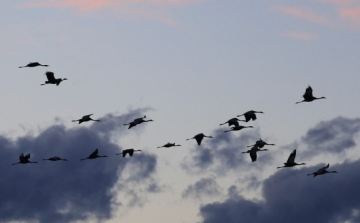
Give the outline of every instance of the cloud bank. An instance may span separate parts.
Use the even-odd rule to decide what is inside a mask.
[[[222,202],[217,202],[206,204],[200,208],[200,214],[203,219],[202,223],[215,223],[226,222],[230,223],[251,222],[257,222],[261,223],[270,222],[284,223],[288,222],[297,223],[331,223],[346,222],[353,223],[360,222],[360,201],[356,195],[360,193],[360,180],[358,172],[360,165],[360,159],[351,162],[346,160],[342,163],[338,164],[330,164],[330,171],[336,171],[339,173],[322,175],[314,177],[306,175],[314,172],[328,163],[326,160],[315,166],[304,166],[301,168],[294,168],[274,170],[274,174],[270,176],[261,183],[262,200],[256,200],[248,199],[241,195],[241,190],[234,186],[230,187],[228,193],[228,199]],[[317,156],[325,156],[329,154],[337,155],[357,147],[356,142],[360,129],[360,119],[352,119],[341,117],[331,120],[319,123],[308,131],[298,144],[306,146],[308,148],[301,152],[302,159]]]
[[[117,196],[123,193],[133,192],[132,205],[142,205],[144,193],[139,193],[137,188],[122,190],[116,187],[120,179],[128,183],[140,183],[146,187],[158,188],[155,178],[157,159],[155,155],[144,152],[135,154],[132,158],[124,158],[114,155],[122,150],[121,146],[114,144],[110,139],[113,134],[123,137],[129,132],[123,124],[129,120],[143,115],[144,110],[136,110],[124,115],[108,115],[99,119],[103,120],[90,125],[84,124],[68,129],[61,125],[50,126],[42,131],[36,136],[24,136],[12,140],[0,135],[1,158],[0,167],[2,171],[0,190],[1,197],[0,202],[0,222],[12,221],[61,222],[69,222],[92,219],[104,220],[111,218],[115,207],[119,208],[123,203],[117,201]],[[31,153],[30,161],[37,161],[39,164],[20,164],[13,166],[12,163],[18,162],[18,156],[22,153]],[[99,155],[105,155],[109,157],[92,160],[79,161],[86,157],[96,149],[99,148]],[[41,160],[54,156],[58,156],[69,160],[68,162],[62,161],[54,162]],[[157,192],[152,189],[145,192]]]

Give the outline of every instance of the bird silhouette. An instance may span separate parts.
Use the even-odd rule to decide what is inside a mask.
[[[318,175],[322,175],[328,173],[339,173],[336,171],[327,171],[327,169],[328,169],[330,165],[328,163],[327,166],[321,168],[315,172],[310,174],[306,174],[309,175],[313,175],[315,177]]]
[[[234,125],[235,126],[239,126],[239,123],[237,122],[241,121],[245,122],[245,120],[241,120],[237,118],[231,118],[233,119],[229,119],[228,121],[221,124],[220,125],[220,126],[226,124],[228,124],[228,126]]]
[[[66,78],[55,78],[54,73],[49,71],[45,73],[45,74],[47,78],[49,80],[44,82],[46,83],[40,85],[52,84],[56,84],[57,86],[63,81],[68,79]]]
[[[198,145],[201,145],[201,143],[204,137],[210,138],[214,138],[211,136],[207,136],[202,133],[200,133],[196,135],[192,138],[186,139],[187,140],[195,139],[197,141]]]
[[[256,146],[260,148],[262,148],[266,145],[271,145],[275,146],[275,144],[269,144],[264,141],[260,138],[260,139],[256,141],[254,145],[247,146],[247,147],[251,147]]]
[[[322,97],[318,98],[314,97],[312,92],[314,91],[312,89],[309,85],[305,92],[303,96],[304,100],[302,101],[296,102],[296,104],[304,102],[309,102],[319,99],[325,99],[325,97]]]
[[[129,125],[128,129],[129,129],[135,126],[144,122],[149,122],[154,120],[149,119],[151,120],[143,120],[147,117],[146,116],[145,114],[144,117],[140,118],[137,118],[135,119],[131,122],[127,124],[123,124],[125,125]]]
[[[98,154],[98,149],[97,149],[86,158],[80,160],[82,161],[88,159],[94,159],[98,158],[107,157],[106,155],[100,156]]]
[[[131,149],[127,149],[123,150],[123,152],[115,154],[118,155],[122,154],[123,157],[125,157],[128,153],[130,157],[132,157],[134,153],[134,152],[138,152],[143,150],[136,150],[132,148]]]
[[[100,120],[95,120],[90,117],[91,116],[94,114],[91,114],[83,116],[81,119],[76,120],[72,120],[72,122],[77,122],[78,120],[78,124],[81,124],[82,122],[93,121],[100,122]]]
[[[162,147],[166,148],[178,146],[182,146],[181,145],[177,145],[174,143],[172,143],[168,142],[168,143],[162,146],[156,148],[162,148]]]
[[[56,161],[69,161],[67,159],[63,159],[59,157],[55,156],[56,157],[51,157],[47,159],[43,159],[43,160]]]
[[[19,162],[17,163],[12,164],[12,165],[21,164],[33,163],[37,163],[38,162],[33,162],[29,161],[30,155],[31,154],[28,154],[24,156],[23,152],[19,157]]]
[[[224,132],[237,131],[238,131],[245,128],[253,128],[253,126],[243,126],[237,125],[239,126],[235,126],[231,128],[231,130],[224,131]]]
[[[247,122],[251,120],[255,121],[257,119],[256,114],[257,113],[264,113],[261,111],[257,111],[251,110],[249,111],[244,113],[244,114],[236,116],[238,117],[243,116],[245,117],[245,121]]]
[[[305,165],[305,163],[299,163],[301,164],[295,163],[296,151],[295,149],[290,155],[286,163],[284,163],[284,166],[280,167],[276,167],[279,168],[288,167],[292,167],[298,165]]]
[[[259,149],[259,147],[255,146],[254,145],[251,149],[245,152],[241,152],[244,153],[249,153],[251,158],[252,162],[255,162],[257,159],[257,152],[260,151],[269,151],[266,149]]]
[[[43,65],[37,62],[31,62],[29,63],[25,66],[20,66],[19,68],[29,67],[33,67],[42,66],[48,67],[48,65]]]

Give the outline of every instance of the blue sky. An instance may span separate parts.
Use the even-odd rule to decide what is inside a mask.
[[[136,222],[214,223],[230,217],[224,215],[230,202],[245,207],[248,202],[255,202],[257,210],[263,207],[251,199],[270,199],[266,194],[268,182],[281,177],[286,185],[286,175],[277,175],[276,167],[285,162],[291,151],[297,147],[299,161],[308,164],[304,167],[282,170],[292,177],[296,176],[306,186],[314,180],[302,176],[308,171],[313,172],[327,163],[344,170],[358,164],[358,116],[360,109],[355,98],[359,94],[359,59],[360,0],[251,1],[161,0],[41,0],[8,1],[1,2],[0,58],[2,62],[3,80],[0,84],[3,107],[0,111],[2,122],[0,132],[11,163],[15,162],[20,152],[30,152],[34,158],[42,159],[48,146],[63,145],[62,154],[76,157],[87,154],[97,147],[112,145],[103,152],[113,153],[128,148],[142,149],[145,154],[126,159],[126,165],[109,162],[110,180],[104,182],[102,189],[113,191],[112,197],[105,200],[107,209],[89,206],[83,210],[84,215],[67,217],[67,221],[99,219],[105,222],[129,221]],[[255,122],[245,123],[256,128],[223,134],[227,127],[218,125],[249,110],[263,111]],[[255,164],[241,152],[260,137],[277,146],[259,155],[259,159]],[[95,135],[97,146],[87,142],[75,152],[76,146],[69,145],[84,140],[78,135],[72,139],[68,134],[88,132]],[[295,105],[309,84],[313,87],[315,96],[328,99]],[[56,77],[69,78],[58,86],[40,86],[45,80],[45,71],[53,71]],[[144,115],[155,121],[128,130],[122,124]],[[24,213],[24,218],[17,218],[14,210],[5,221],[37,220],[41,222],[57,210],[50,210],[40,219]],[[207,140],[199,148],[194,142],[185,140],[201,132],[218,137]],[[104,122],[97,123],[85,123],[80,126],[70,121],[90,113]],[[64,131],[64,144],[46,139],[57,129]],[[50,67],[17,68],[31,61],[37,61]],[[13,174],[22,169],[31,170],[32,166],[18,166],[16,170],[0,162]],[[356,223],[356,217],[346,219],[345,214],[340,213],[332,218]],[[155,149],[168,142],[177,142],[181,147]],[[34,181],[42,182],[44,176],[32,171]],[[131,178],[136,172],[145,178],[141,181]],[[355,202],[347,208],[359,211],[359,204]],[[145,165],[132,174],[137,162]],[[349,173],[343,177],[351,182],[354,175]],[[318,147],[322,148],[322,153],[310,153]],[[331,222],[327,219],[314,217],[319,222]],[[53,167],[59,175],[64,170]],[[12,187],[2,187],[3,194]],[[339,176],[322,176],[328,180]],[[99,216],[89,214],[97,209]],[[76,186],[72,181],[68,190]],[[210,216],[208,210],[219,215]],[[24,138],[31,139],[21,144]],[[278,202],[278,208],[285,204]]]

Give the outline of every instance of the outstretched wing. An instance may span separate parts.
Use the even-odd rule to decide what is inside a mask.
[[[92,114],[88,114],[90,115],[86,115],[81,118],[83,119],[89,119],[91,115],[94,115]]]
[[[305,92],[303,96],[304,98],[305,99],[309,97],[312,97],[313,93],[312,95],[313,91],[311,87],[312,86],[308,86],[308,87]]]
[[[287,163],[294,163],[295,161],[296,154],[296,150],[294,150],[290,155],[287,161]]]
[[[250,151],[250,155],[252,162],[255,162],[257,159],[257,155],[256,150],[252,149]]]
[[[96,156],[98,153],[98,149],[96,149],[93,153],[92,152],[90,156]]]
[[[24,160],[25,158],[24,159],[24,154],[22,154],[24,153],[20,154],[19,158],[20,162]]]
[[[203,137],[196,137],[195,140],[197,141],[198,145],[202,145],[201,144]]]
[[[48,72],[50,71],[46,72],[45,74],[47,77],[48,81],[52,82],[55,81],[54,73],[52,72]]]

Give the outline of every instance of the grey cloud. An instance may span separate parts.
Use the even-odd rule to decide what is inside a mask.
[[[156,156],[145,152],[136,154],[130,158],[124,158],[114,155],[122,150],[120,146],[113,143],[110,139],[112,134],[119,134],[120,139],[124,134],[120,134],[127,130],[123,123],[128,120],[141,114],[143,110],[135,110],[128,114],[116,116],[110,114],[102,118],[102,122],[98,122],[90,125],[78,125],[74,128],[67,129],[65,126],[57,124],[43,130],[36,136],[23,136],[12,140],[0,135],[1,160],[0,165],[1,173],[0,182],[0,222],[12,221],[61,222],[69,222],[81,220],[87,220],[90,215],[99,220],[110,219],[114,208],[117,207],[116,198],[120,194],[126,192],[114,190],[119,179],[127,175],[126,181],[130,183],[134,182],[148,186],[156,187],[156,183],[154,176],[156,172],[157,160]],[[38,164],[19,164],[12,167],[11,163],[18,162],[19,153],[31,153],[30,161],[38,161]],[[80,159],[88,156],[95,148],[99,148],[99,155],[107,155],[108,158],[80,161]],[[52,156],[57,156],[70,160],[67,162],[54,162],[41,160]],[[134,192],[134,196],[140,197],[145,194],[136,194],[137,186],[129,190]]]
[[[199,173],[210,170],[219,175],[223,175],[227,173],[227,171],[236,169],[240,167],[251,167],[261,168],[267,163],[271,161],[271,156],[266,152],[259,152],[258,161],[252,164],[249,154],[241,154],[250,148],[245,147],[252,144],[260,137],[257,130],[244,130],[240,133],[235,132],[233,133],[224,133],[224,129],[217,129],[212,135],[215,137],[212,139],[208,139],[203,145],[194,147],[191,151],[191,155],[185,158],[181,166],[190,173]]]
[[[285,223],[289,222],[296,223],[333,223],[344,222],[355,223],[360,222],[360,201],[357,195],[360,194],[360,180],[358,172],[360,165],[360,160],[353,162],[346,162],[336,165],[330,165],[330,171],[336,170],[340,173],[322,175],[317,177],[307,176],[307,174],[312,173],[327,164],[325,163],[310,167],[305,166],[301,168],[278,169],[274,174],[262,182],[262,201],[245,199],[234,186],[229,189],[228,199],[223,202],[217,202],[201,206],[200,213],[203,218],[203,223],[215,223],[226,222],[230,223],[251,222],[257,222],[261,223],[270,222]],[[355,139],[359,131],[360,119],[349,119],[340,117],[329,121],[320,123],[308,131],[305,137],[298,144],[296,142],[286,147],[296,148],[304,142],[308,148],[300,154],[302,162],[308,156],[318,155],[326,153],[333,153],[340,154],[350,148],[356,148]]]
[[[194,184],[189,186],[183,191],[182,196],[184,198],[190,198],[203,199],[201,198],[206,197],[210,196],[211,197],[216,196],[221,194],[221,189],[215,179],[211,178],[202,178]]]
[[[360,194],[360,179],[357,171],[360,167],[360,161],[352,163],[347,163],[332,166],[331,169],[340,172],[337,174],[331,174],[315,177],[305,175],[323,166],[324,164],[309,168],[280,170],[275,174],[266,180],[263,185],[263,193],[264,201],[255,201],[246,199],[234,192],[234,188],[232,188],[232,193],[229,193],[229,199],[222,203],[220,202],[209,204],[202,207],[200,211],[205,223],[215,223],[226,222],[230,223],[251,222],[257,222],[261,223],[270,222],[285,223],[289,222],[296,223],[326,223],[346,221],[353,222],[358,222],[359,217],[354,210],[360,211],[360,201],[357,195]]]
[[[315,128],[310,129],[302,139],[302,142],[307,145],[309,149],[302,155],[305,157],[312,156],[320,154],[324,152],[335,153],[342,153],[346,149],[350,148],[355,147],[355,139],[360,131],[360,118],[352,119],[340,117],[328,121],[321,122],[314,127]]]

